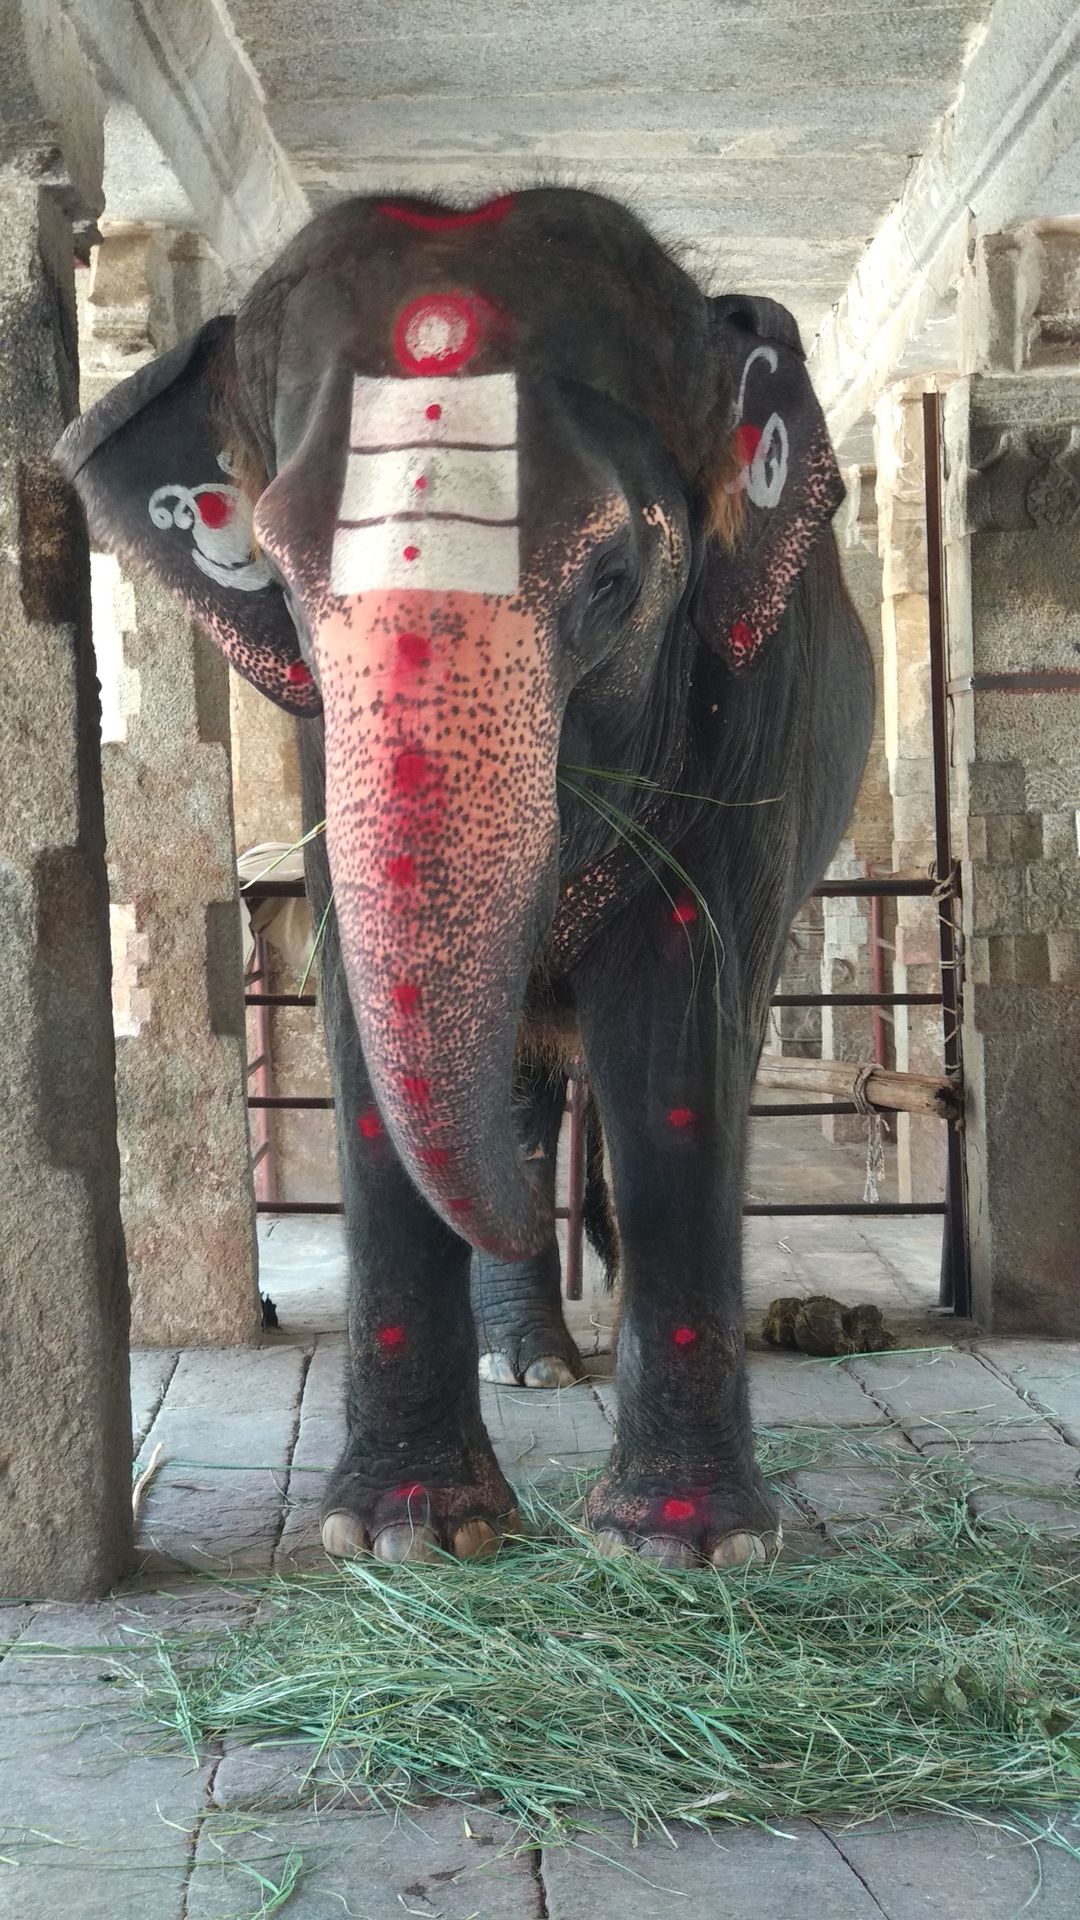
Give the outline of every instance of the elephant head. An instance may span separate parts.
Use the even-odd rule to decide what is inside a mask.
[[[384,1125],[429,1202],[473,1245],[521,1254],[551,1229],[515,1148],[510,1108],[514,1046],[528,976],[553,922],[560,874],[559,758],[590,754],[629,771],[677,767],[696,646],[712,645],[735,673],[750,671],[840,490],[790,318],[766,301],[710,300],[625,209],[590,193],[544,188],[458,214],[429,202],[350,200],[319,217],[290,244],[238,311],[119,387],[65,435],[57,455],[82,495],[96,540],[155,570],[205,623],[236,668],[301,717],[325,713],[328,849],[345,971],[379,1111],[356,1119],[373,1135]]]

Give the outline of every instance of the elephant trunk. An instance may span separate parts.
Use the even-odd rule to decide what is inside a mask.
[[[316,644],[326,715],[328,848],[342,952],[377,1111],[349,1117],[374,1153],[385,1125],[419,1189],[449,1225],[474,1246],[516,1258],[537,1250],[551,1232],[551,1219],[516,1146],[511,1106],[516,1035],[530,966],[554,912],[557,882],[558,820],[555,780],[559,727],[543,633],[517,603],[484,595],[377,595],[361,595],[319,628]]]

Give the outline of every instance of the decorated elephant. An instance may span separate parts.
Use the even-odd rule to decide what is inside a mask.
[[[852,807],[869,739],[873,683],[866,641],[842,586],[830,520],[843,491],[791,315],[765,298],[707,297],[637,219],[611,200],[582,191],[538,188],[463,212],[415,199],[353,198],[320,215],[291,242],[240,307],[114,390],[64,435],[56,456],[80,492],[95,540],[156,574],[203,623],[237,670],[299,718],[307,825],[327,824],[309,845],[308,884],[316,924],[326,919],[319,978],[333,1071],[350,1267],[347,1445],[325,1493],[322,1540],[333,1555],[371,1550],[383,1560],[487,1553],[516,1518],[480,1414],[477,1333],[487,1376],[527,1384],[568,1384],[581,1370],[561,1313],[554,1217],[555,1151],[566,1061],[582,1052],[606,1141],[621,1269],[617,1439],[587,1506],[600,1545],[677,1566],[764,1559],[780,1539],[775,1507],[755,1465],[741,1324],[741,1217],[749,1092],[790,920],[830,858]]]

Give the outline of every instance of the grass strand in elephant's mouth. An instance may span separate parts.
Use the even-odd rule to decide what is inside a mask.
[[[468,1804],[484,1796],[520,1822],[522,1843],[572,1838],[603,1808],[650,1827],[676,1819],[773,1823],[809,1816],[1077,1803],[1080,1798],[1080,1562],[1045,1531],[972,1518],[967,1495],[993,1483],[962,1459],[907,1455],[839,1429],[762,1436],[764,1461],[773,1476],[811,1465],[868,1470],[892,1485],[884,1513],[845,1550],[752,1572],[667,1574],[636,1556],[602,1559],[577,1524],[577,1488],[553,1501],[522,1488],[526,1526],[544,1531],[504,1550],[497,1563],[387,1569],[365,1560],[329,1571],[257,1582],[259,1621],[245,1630],[176,1641],[149,1636],[150,1663],[127,1668],[149,1717],[192,1748],[215,1739],[298,1742],[323,1790],[347,1782],[396,1809],[437,1793]],[[1066,1505],[1080,1501],[1077,1489],[1054,1497]]]

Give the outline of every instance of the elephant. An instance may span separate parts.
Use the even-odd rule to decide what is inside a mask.
[[[867,641],[842,583],[831,519],[844,491],[792,315],[767,298],[708,294],[633,212],[597,192],[541,185],[461,210],[437,197],[355,196],[316,215],[238,305],[117,387],[65,432],[54,457],[80,494],[94,540],[163,580],[241,673],[299,719],[304,795],[310,900],[323,933],[319,985],[332,1066],[349,1260],[347,1446],[326,1487],[321,1536],[329,1554],[394,1561],[489,1555],[520,1522],[482,1419],[479,1377],[558,1386],[581,1372],[561,1311],[554,1217],[555,1152],[566,1063],[581,1055],[603,1132],[621,1271],[615,1444],[586,1504],[596,1546],[675,1568],[762,1562],[779,1548],[777,1509],[754,1458],[741,1301],[741,1221],[750,1092],[791,917],[822,874],[849,819],[869,744],[874,689]]]

